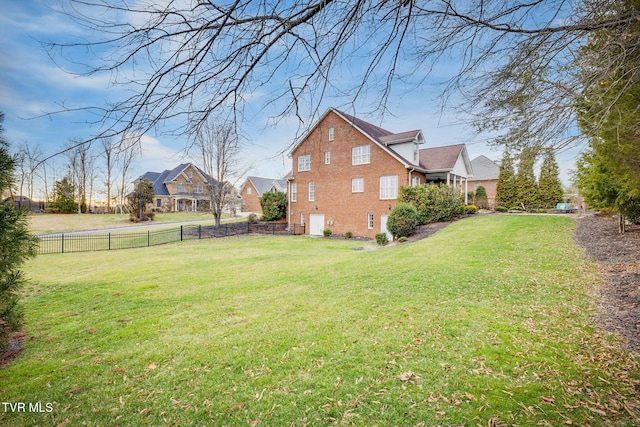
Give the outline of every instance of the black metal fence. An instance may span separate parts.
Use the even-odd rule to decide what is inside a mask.
[[[63,233],[39,236],[39,243],[38,254],[45,254],[83,252],[124,249],[152,246],[187,240],[223,237],[254,233],[259,234],[298,235],[305,234],[305,225],[280,223],[260,223],[238,222],[213,226],[193,225],[176,227],[155,231],[150,230],[142,231],[124,231],[97,233]]]

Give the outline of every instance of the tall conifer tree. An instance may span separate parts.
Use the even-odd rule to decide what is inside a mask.
[[[506,149],[501,162],[499,175],[496,192],[496,206],[503,206],[507,208],[512,208],[517,206],[517,193],[515,169],[514,168],[513,159],[510,153]]]
[[[23,262],[35,252],[36,240],[28,233],[27,210],[16,208],[13,197],[4,197],[11,196],[14,179],[15,161],[9,153],[9,143],[4,139],[2,123],[4,119],[4,114],[0,112],[0,195],[4,196],[0,199],[0,352],[8,346],[8,335],[12,332],[18,330],[22,322],[22,313],[18,303],[21,289],[25,281],[23,273],[20,269]]]
[[[561,202],[563,193],[562,185],[559,179],[559,168],[554,155],[551,149],[545,149],[543,161],[541,167],[538,187],[539,195],[539,201],[541,205],[547,208],[553,208],[557,203]]]

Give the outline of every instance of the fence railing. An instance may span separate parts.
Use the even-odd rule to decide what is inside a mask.
[[[143,231],[122,231],[98,233],[64,233],[38,236],[39,240],[38,254],[70,253],[137,248],[158,245],[187,240],[223,237],[252,233],[263,234],[298,235],[305,233],[305,225],[280,223],[260,223],[238,222],[215,226],[191,225],[175,227],[156,231],[149,230]]]

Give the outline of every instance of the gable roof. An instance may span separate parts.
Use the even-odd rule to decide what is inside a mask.
[[[273,188],[275,187],[277,191],[286,192],[287,183],[287,179],[278,179],[250,176],[247,178],[247,182],[251,182],[253,186],[258,194],[258,196],[262,196],[265,192],[269,192]],[[246,182],[243,187],[246,186]]]
[[[421,166],[408,160],[389,147],[395,143],[409,142],[415,139],[422,140],[422,130],[417,130],[407,131],[399,133],[394,133],[331,107],[316,121],[312,128],[293,146],[288,155],[292,156],[293,152],[298,148],[330,112],[333,112],[355,128],[365,136],[405,166],[410,168],[421,169]]]
[[[487,180],[498,179],[500,171],[499,165],[485,156],[481,155],[471,161],[474,173],[474,180]]]
[[[187,167],[192,166],[197,173],[201,175],[205,183],[214,183],[215,179],[205,173],[195,165],[191,163],[183,163],[171,170],[166,170],[160,173],[158,172],[153,172],[149,171],[144,173],[141,177],[143,180],[147,180],[151,182],[156,196],[169,196],[170,194],[165,184],[165,183],[175,181],[180,174],[184,172]]]
[[[447,172],[453,170],[459,158],[462,157],[466,168],[469,173],[469,177],[473,176],[473,169],[470,161],[469,160],[465,144],[458,144],[454,145],[444,146],[422,149],[419,152],[419,156],[420,166],[427,170],[429,172]]]

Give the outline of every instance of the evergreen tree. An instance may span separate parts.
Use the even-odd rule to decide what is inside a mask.
[[[559,168],[554,155],[551,149],[545,149],[543,161],[541,167],[538,187],[539,195],[539,203],[546,208],[551,208],[553,207],[562,200],[563,191],[561,183],[559,179]]]
[[[146,208],[150,204],[152,204],[155,197],[155,193],[151,182],[147,180],[140,181],[142,182],[136,181],[135,190],[128,195],[128,202],[131,209],[130,218],[132,221],[136,221],[149,219],[153,219],[154,215],[152,212],[148,212]]]
[[[0,351],[7,347],[9,333],[19,330],[22,320],[22,314],[19,304],[20,291],[26,280],[20,268],[24,261],[35,253],[37,241],[28,231],[28,211],[15,207],[14,200],[10,197],[0,201]],[[10,194],[13,183],[15,167],[15,162],[9,153],[9,144],[5,141],[1,124],[5,116],[0,112],[0,195]]]
[[[73,213],[77,211],[78,206],[75,200],[75,195],[76,189],[74,184],[70,181],[68,177],[65,177],[61,180],[55,182],[54,187],[53,198],[49,206],[54,210],[63,213]]]
[[[480,185],[476,190],[474,196],[474,204],[480,209],[488,209],[489,207],[488,198],[486,190],[484,186]]]
[[[518,169],[516,177],[517,197],[517,202],[519,206],[524,205],[525,208],[528,208],[539,203],[539,198],[538,189],[534,172],[534,165],[536,158],[536,149],[531,147],[524,147],[520,154]]]
[[[264,218],[267,221],[272,221],[279,220],[286,217],[287,207],[287,197],[285,192],[267,192],[260,198],[260,202]]]
[[[515,170],[514,168],[513,159],[510,153],[506,149],[501,162],[496,192],[496,206],[502,206],[510,209],[517,206],[517,191]]]

